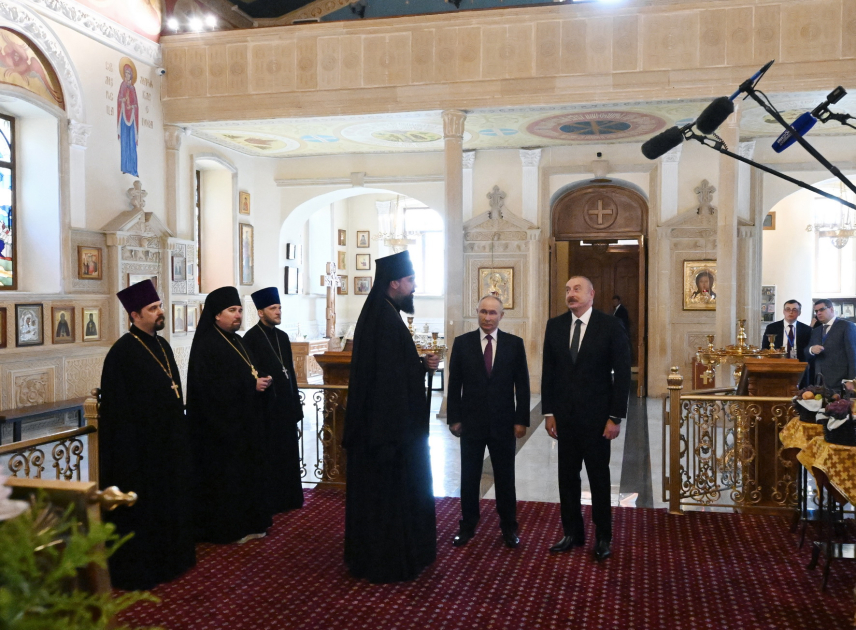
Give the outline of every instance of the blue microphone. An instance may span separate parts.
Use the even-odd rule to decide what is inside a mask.
[[[780,153],[789,147],[797,141],[797,137],[802,137],[816,124],[817,120],[810,112],[805,112],[796,119],[791,125],[796,133],[796,136],[786,129],[771,146],[776,153]]]

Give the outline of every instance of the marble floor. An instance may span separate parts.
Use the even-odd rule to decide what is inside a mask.
[[[662,400],[633,397],[620,436],[612,443],[611,474],[613,504],[634,507],[665,507],[662,497]],[[557,443],[546,432],[540,410],[540,398],[533,395],[530,405],[531,413],[530,426],[525,437],[518,441],[515,470],[518,501],[559,502],[557,474],[558,458]],[[460,496],[460,461],[459,440],[450,434],[444,418],[437,417],[443,395],[435,393],[432,400],[430,443],[435,496]],[[492,469],[486,453],[481,488],[483,498],[494,498]],[[582,482],[585,503],[587,496],[588,480],[583,467]]]

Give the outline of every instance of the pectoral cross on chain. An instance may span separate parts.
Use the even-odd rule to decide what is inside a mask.
[[[173,389],[175,393],[177,398],[180,398],[179,388],[177,384],[173,381],[172,382],[171,389]]]

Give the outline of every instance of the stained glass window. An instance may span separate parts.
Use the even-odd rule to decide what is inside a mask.
[[[0,115],[0,289],[15,289],[17,285],[17,261],[14,244],[15,224],[14,208],[15,190],[14,119]]]

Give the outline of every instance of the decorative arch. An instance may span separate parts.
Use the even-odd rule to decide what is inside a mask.
[[[69,118],[78,122],[85,122],[85,112],[80,79],[67,51],[57,36],[44,20],[35,13],[19,5],[0,1],[0,27],[23,35],[46,60],[52,68],[60,84],[66,112]]]
[[[0,83],[22,88],[64,110],[65,106],[61,85],[53,68],[42,53],[29,39],[18,32],[4,27],[0,27]]]

